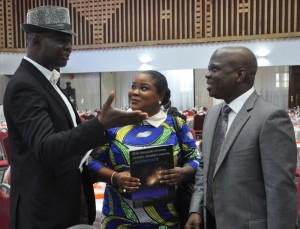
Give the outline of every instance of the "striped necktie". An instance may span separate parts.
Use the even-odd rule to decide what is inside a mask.
[[[222,112],[221,112],[215,129],[210,156],[207,181],[207,207],[210,213],[214,216],[214,210],[213,191],[213,178],[217,162],[221,148],[222,147],[225,136],[227,130],[228,122],[228,114],[230,113],[231,109],[228,105],[225,105],[222,110]]]

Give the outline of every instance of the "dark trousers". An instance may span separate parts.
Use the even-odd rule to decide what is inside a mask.
[[[217,229],[216,225],[216,221],[214,216],[208,211],[210,210],[207,210],[206,213],[207,213],[206,216],[206,228],[209,229]]]

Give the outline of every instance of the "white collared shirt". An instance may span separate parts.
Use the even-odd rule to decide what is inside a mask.
[[[77,126],[75,113],[72,107],[72,106],[62,91],[58,88],[57,83],[58,80],[60,76],[60,74],[58,71],[54,70],[52,72],[26,56],[23,58],[25,59],[34,65],[38,70],[42,72],[42,73],[51,84],[61,97],[66,105],[70,113],[74,126],[75,127]]]
[[[232,109],[228,116],[228,125],[226,133],[227,133],[231,125],[237,114],[240,110],[246,101],[254,91],[254,89],[253,87],[246,92],[238,97],[234,100],[228,104],[227,105]]]
[[[158,127],[166,120],[167,116],[167,114],[162,110],[161,110],[156,114],[143,121],[144,126],[145,125],[149,125],[153,126],[157,128]],[[130,108],[126,111],[132,111],[132,109]]]

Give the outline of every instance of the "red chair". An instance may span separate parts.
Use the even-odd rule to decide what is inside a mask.
[[[10,163],[11,152],[10,147],[8,141],[8,133],[6,136],[2,137],[2,142],[5,154],[6,154],[6,159],[8,162],[9,165]]]
[[[191,110],[186,109],[182,111],[183,114],[189,117],[190,117],[194,116],[195,112]]]
[[[201,139],[202,138],[203,128],[204,121],[205,117],[205,114],[195,114],[193,118],[193,127],[195,134],[197,138],[197,139]]]
[[[3,178],[5,173],[9,166],[10,162],[10,148],[8,142],[8,133],[6,128],[6,131],[2,131],[4,130],[3,128],[0,132],[0,156],[2,156],[0,160],[0,183],[4,182],[3,181]]]
[[[8,160],[0,160],[0,177],[1,175],[0,179],[0,183],[4,182],[3,181],[4,175],[9,166]]]
[[[195,112],[192,110],[188,110],[187,115],[188,116],[190,116],[191,117],[195,115]]]
[[[10,186],[7,184],[0,184],[0,221],[0,228],[3,229],[8,229],[9,221],[9,200]]]

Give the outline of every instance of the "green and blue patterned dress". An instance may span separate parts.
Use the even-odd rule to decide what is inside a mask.
[[[155,127],[149,124],[133,125],[109,129],[107,132],[110,142],[99,150],[96,157],[93,161],[89,163],[89,167],[96,173],[104,166],[107,166],[118,172],[129,171],[130,167],[128,150],[133,147],[157,146],[170,144],[173,145],[173,149],[174,165],[179,167],[178,162],[182,160],[191,166],[196,170],[199,164],[200,159],[197,153],[195,142],[189,128],[180,117],[177,120],[182,138],[183,151],[181,151],[177,139],[172,119],[169,115],[164,122],[159,126]],[[179,227],[178,216],[175,203],[168,203],[145,207],[133,208],[133,206],[130,193],[122,193],[117,186],[107,184],[105,189],[102,213],[102,228],[110,229],[125,228],[141,228],[145,229],[149,228],[170,229]]]

